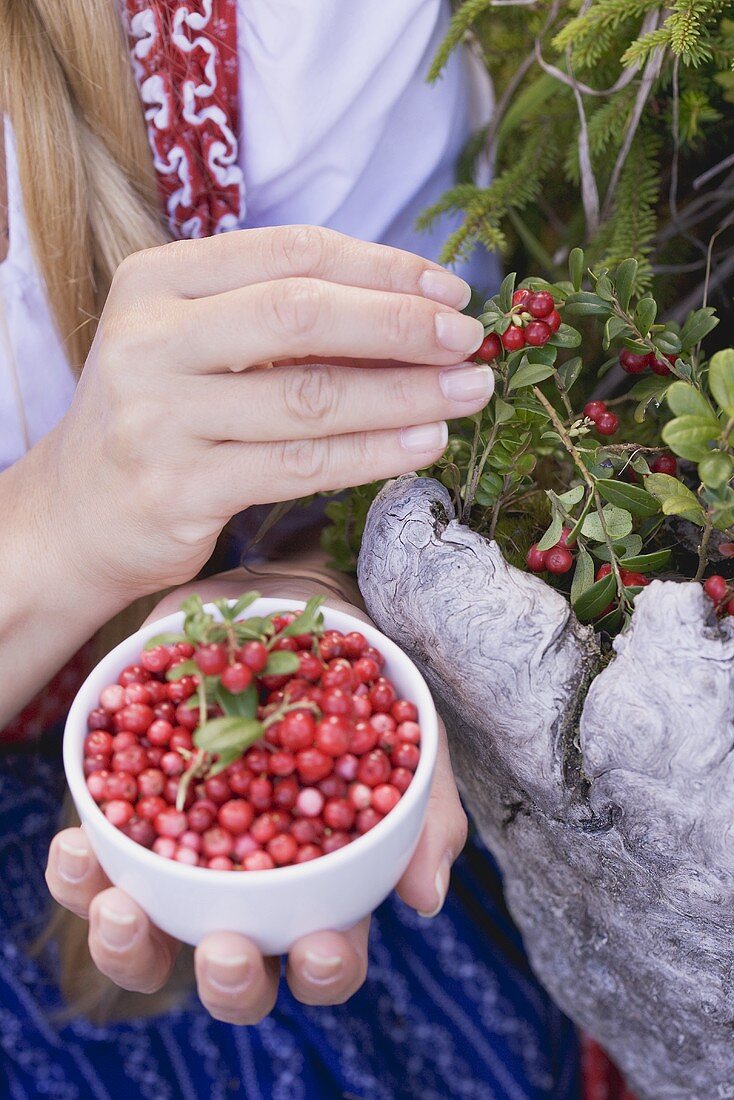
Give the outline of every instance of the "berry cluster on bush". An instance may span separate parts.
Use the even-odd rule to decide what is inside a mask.
[[[187,612],[184,634],[156,638],[100,695],[99,706],[89,714],[83,761],[88,789],[109,821],[133,840],[167,858],[193,866],[222,870],[262,870],[305,862],[340,849],[370,830],[394,809],[410,785],[421,756],[417,706],[401,697],[383,670],[384,658],[359,632],[324,631],[316,598],[302,614],[284,613],[264,619],[236,617],[256,594],[249,594],[233,605],[218,601],[224,620],[218,623],[193,596],[184,606]]]

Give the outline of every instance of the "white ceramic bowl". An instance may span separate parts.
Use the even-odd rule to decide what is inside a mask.
[[[361,632],[386,657],[385,674],[391,678],[401,696],[417,704],[422,735],[420,760],[413,781],[396,807],[373,829],[344,848],[304,864],[255,872],[229,872],[193,867],[163,858],[131,840],[108,821],[89,794],[83,772],[83,750],[88,712],[97,706],[101,688],[116,681],[123,668],[137,661],[147,639],[161,632],[181,630],[184,616],[180,612],[149,624],[120,644],[99,663],[81,687],[70,710],[64,735],[64,765],[71,793],[94,852],[111,881],[135,899],[158,927],[188,944],[195,944],[212,931],[234,931],[250,936],[265,954],[285,953],[300,936],[319,930],[345,930],[376,908],[397,884],[415,850],[423,825],[436,758],[438,729],[436,712],[427,685],[411,660],[390,640],[368,624],[345,613],[323,607],[326,629]],[[302,610],[303,602],[261,598],[248,609],[247,615],[269,615],[276,610]]]

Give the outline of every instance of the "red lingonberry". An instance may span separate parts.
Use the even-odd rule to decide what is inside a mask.
[[[327,776],[333,770],[333,758],[317,748],[308,748],[296,754],[296,763],[299,776],[304,783],[315,783]]]
[[[510,325],[506,331],[502,334],[501,339],[502,343],[506,350],[511,351],[517,350],[525,346],[526,341],[524,332],[521,327],[514,325]]]
[[[395,787],[387,783],[375,787],[372,794],[372,806],[383,816],[390,812],[397,804],[400,800],[401,796],[401,792]]]
[[[243,663],[237,662],[225,668],[221,675],[221,682],[224,688],[233,694],[239,694],[245,691],[249,686],[253,678],[253,673],[251,669]]]
[[[199,833],[203,833],[212,826],[217,817],[218,811],[218,807],[216,803],[208,799],[199,799],[187,810],[187,817],[189,829]]]
[[[150,848],[156,838],[155,828],[150,821],[137,817],[133,817],[123,828],[123,832],[132,840],[143,847]]]
[[[313,683],[318,681],[323,671],[323,664],[320,658],[314,654],[309,652],[304,652],[299,655],[300,666],[299,671],[300,676],[306,680]]]
[[[169,699],[174,705],[178,705],[191,697],[197,689],[196,681],[193,676],[185,676],[177,681],[173,681],[168,684],[168,695]]]
[[[153,843],[152,850],[165,858],[173,859],[178,846],[175,839],[170,837],[165,837],[159,836]]]
[[[234,863],[228,856],[216,856],[206,861],[206,867],[209,869],[221,871],[230,871],[234,870]]]
[[[528,323],[525,329],[525,339],[527,344],[531,346],[543,346],[548,342],[552,335],[552,331],[545,321],[535,321]]]
[[[532,292],[529,288],[521,288],[514,291],[512,298],[512,305],[522,305],[526,304],[531,296]]]
[[[136,812],[139,817],[148,821],[154,822],[156,817],[167,809],[167,805],[164,799],[158,795],[151,794],[141,798],[136,804]]]
[[[372,705],[367,694],[361,695],[355,694],[353,697],[353,716],[355,720],[367,720],[372,714],[373,710]],[[359,685],[364,688],[367,685]]]
[[[294,710],[286,714],[280,724],[280,740],[283,748],[291,752],[297,752],[308,748],[313,745],[316,729],[316,721],[313,714],[307,710]]]
[[[334,765],[334,774],[346,781],[350,782],[355,779],[357,772],[359,762],[357,756],[350,752],[345,754],[337,759]]]
[[[354,806],[347,798],[331,798],[327,800],[323,808],[323,820],[329,828],[348,831],[352,828],[355,819],[356,811]]]
[[[150,679],[151,675],[146,669],[139,665],[132,665],[125,668],[120,674],[118,678],[118,683],[124,687],[128,686],[133,683],[143,683]]]
[[[546,556],[547,552],[539,550],[537,544],[532,544],[526,555],[526,564],[532,572],[543,572],[546,568]]]
[[[156,720],[165,721],[172,725],[175,718],[175,705],[167,698],[169,684],[161,684],[166,693],[166,700],[158,703],[153,707]]]
[[[677,476],[677,461],[673,454],[666,452],[656,457],[650,464],[651,471],[655,473],[662,473],[671,476]]]
[[[330,757],[340,757],[349,751],[351,743],[351,730],[349,721],[343,716],[336,714],[330,714],[318,723],[314,740],[314,745],[316,749]]]
[[[413,774],[408,768],[398,767],[392,770],[389,778],[389,782],[393,787],[397,788],[400,793],[405,793],[413,778]]]
[[[356,661],[353,666],[353,674],[358,682],[368,684],[376,680],[380,674],[380,667],[376,661],[372,658],[367,656],[363,656]]]
[[[268,650],[264,643],[254,640],[244,643],[237,651],[237,660],[243,663],[251,669],[253,673],[259,673],[263,671],[268,663],[269,655]]]
[[[142,772],[147,768],[148,762],[148,758],[146,750],[140,745],[136,745],[114,754],[112,758],[112,770],[116,772],[124,772],[137,777]]]
[[[164,719],[157,718],[151,725],[146,734],[147,738],[151,745],[162,747],[166,747],[169,743],[174,727],[170,722]]]
[[[112,728],[112,721],[109,713],[100,707],[92,710],[89,715],[87,721],[87,727],[89,731],[101,730],[110,731]]]
[[[126,704],[144,704],[149,706],[153,700],[151,692],[149,688],[146,684],[138,683],[129,684],[125,689],[125,700]]]
[[[393,705],[390,712],[396,723],[400,723],[408,721],[413,722],[417,721],[418,715],[417,707],[413,703],[403,699],[398,699]]]
[[[379,713],[384,712],[389,712],[397,698],[397,692],[391,683],[385,679],[381,679],[371,687],[369,694],[369,698],[374,711]]]
[[[295,857],[293,863],[298,864],[310,861],[320,857],[323,853],[322,849],[315,843],[310,843],[304,845],[299,848]]]
[[[248,791],[248,797],[250,802],[255,809],[260,812],[264,811],[270,808],[273,797],[273,784],[266,778],[262,776],[256,776],[250,783]]]
[[[176,708],[175,717],[179,727],[190,733],[196,728],[199,722],[199,714],[198,709],[190,707],[185,703],[181,703]],[[174,739],[172,735],[171,740],[172,747],[176,747],[174,743]]]
[[[586,404],[583,411],[586,417],[594,422],[596,422],[601,415],[607,412],[607,406],[605,402],[595,400],[597,401],[591,401]]]
[[[358,769],[358,780],[372,788],[388,780],[391,769],[390,761],[385,753],[379,749],[375,749],[361,759]]]
[[[223,644],[219,643],[210,644],[199,646],[195,653],[194,658],[198,666],[205,675],[217,676],[221,674],[227,666],[227,649]]]
[[[725,610],[726,614],[730,615],[734,615],[734,598],[730,599],[725,606]]]
[[[573,564],[573,556],[569,550],[562,546],[555,546],[546,552],[545,558],[546,564],[546,568],[551,574],[560,575],[564,574],[570,570]]]
[[[190,848],[179,844],[174,854],[173,860],[191,866],[197,866],[199,862],[199,858],[198,853]]]
[[[663,376],[671,374],[671,361],[675,361],[665,357],[658,357],[651,354],[649,357],[649,365],[651,370],[657,374]]]
[[[650,583],[648,578],[644,574],[634,571],[630,571],[622,569],[620,573],[621,578],[624,585],[630,587],[645,587]]]
[[[93,799],[97,802],[103,802],[107,797],[107,781],[110,773],[104,770],[91,773],[87,778],[87,787]]]
[[[286,811],[291,810],[295,804],[298,794],[299,788],[295,778],[282,779],[275,785],[272,796],[272,804],[279,809]]]
[[[90,775],[102,771],[108,771],[109,757],[105,754],[93,755],[85,755],[83,763],[83,767],[84,775],[88,777]]]
[[[134,802],[138,795],[138,788],[136,778],[124,772],[111,772],[108,776],[106,782],[106,798],[109,800],[121,800]]]
[[[298,849],[298,844],[293,834],[281,833],[267,842],[267,851],[277,866],[283,866],[289,864],[294,860]]]
[[[167,646],[157,646],[151,649],[143,651],[140,658],[140,663],[147,671],[160,674],[166,671],[170,664],[171,658],[171,654]]]
[[[650,353],[638,354],[624,347],[619,354],[619,362],[622,369],[631,374],[639,374],[644,372],[647,368],[650,361]]]
[[[349,716],[352,712],[352,698],[351,693],[340,688],[332,688],[324,692],[321,709],[325,715],[334,716]]]
[[[372,787],[362,782],[355,782],[350,784],[348,791],[348,798],[353,807],[358,811],[370,806]]]
[[[597,570],[595,576],[595,580],[598,581],[609,575],[612,571],[612,567],[610,563],[602,563]]]
[[[727,580],[722,575],[712,575],[706,579],[703,585],[704,591],[709,598],[716,604],[720,603],[728,596],[729,588]]]
[[[186,767],[186,763],[183,758],[178,752],[171,751],[164,754],[160,763],[160,769],[167,777],[178,777],[183,773]]]
[[[271,648],[275,651],[280,651],[297,652],[299,648],[297,638],[290,636],[277,639],[273,644]]]
[[[345,658],[338,658],[330,664],[326,671],[324,671],[320,681],[320,686],[324,689],[351,689],[354,685],[354,678],[351,665]]]
[[[84,742],[84,753],[88,755],[110,755],[113,747],[113,739],[109,732],[101,729],[96,729],[87,735]]]
[[[208,860],[220,856],[228,856],[232,850],[234,839],[231,833],[227,830],[219,826],[214,826],[202,833],[202,853]]]
[[[611,436],[615,434],[619,427],[619,421],[616,415],[610,412],[605,412],[596,420],[596,428],[599,434],[606,436]]]
[[[342,656],[342,641],[343,635],[337,631],[326,631],[319,641],[318,646],[320,654],[323,660],[329,661]]]
[[[416,770],[420,757],[420,752],[418,748],[415,744],[405,742],[397,744],[391,755],[391,763],[393,767],[404,767],[408,769],[412,772]]]
[[[351,740],[351,751],[360,757],[377,745],[379,738],[379,732],[372,726],[371,722],[357,722],[352,733]]]
[[[272,814],[268,813],[264,813],[255,819],[250,828],[250,834],[255,841],[260,845],[265,845],[282,830],[278,828],[278,823]]]
[[[479,347],[474,354],[474,358],[487,362],[495,361],[500,355],[502,350],[502,345],[500,340],[496,333],[491,333],[485,336]]]
[[[549,292],[543,291],[538,291],[531,295],[527,301],[525,308],[534,318],[545,319],[554,309],[555,305],[553,297]]]
[[[352,631],[344,635],[342,643],[345,656],[351,660],[355,660],[361,656],[367,647],[368,643],[364,635],[360,632],[356,631]]]
[[[125,695],[124,688],[118,684],[106,686],[101,692],[99,699],[101,708],[107,712],[113,714],[122,709],[125,705]]]
[[[182,641],[174,644],[171,648],[171,659],[189,659],[193,657],[196,648],[190,642]]]
[[[219,807],[217,818],[220,825],[227,831],[236,836],[240,835],[248,831],[255,817],[254,809],[250,803],[242,799],[233,799],[226,802]]]
[[[271,754],[269,760],[269,771],[271,775],[282,777],[291,775],[296,769],[295,758],[292,753],[285,751],[276,751]]]
[[[357,815],[356,822],[357,831],[361,836],[376,826],[383,817],[374,807],[370,806],[360,811]]]
[[[401,742],[408,742],[416,745],[420,743],[421,735],[420,728],[417,722],[401,722],[397,729],[398,740]]]
[[[552,333],[557,332],[562,323],[562,318],[559,312],[554,309],[548,315],[543,318],[545,322],[551,330]]]
[[[176,839],[182,835],[187,829],[188,823],[186,813],[177,810],[173,807],[168,807],[156,816],[153,823],[158,835]]]
[[[335,830],[329,835],[324,835],[322,842],[322,849],[324,854],[330,853],[348,845],[351,841],[352,837],[346,831],[340,830]]]

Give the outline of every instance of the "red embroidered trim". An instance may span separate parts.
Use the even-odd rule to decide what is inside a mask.
[[[171,231],[178,237],[199,238],[238,227],[244,216],[244,178],[238,163],[238,132],[239,116],[236,0],[124,0],[126,23],[135,74],[145,110],[150,145]]]

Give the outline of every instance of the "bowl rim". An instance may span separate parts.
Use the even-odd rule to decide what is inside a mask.
[[[411,678],[411,700],[418,707],[421,727],[421,752],[414,779],[396,806],[373,828],[342,848],[301,864],[238,873],[189,865],[167,859],[135,842],[110,822],[90,794],[83,771],[83,743],[88,732],[86,726],[89,711],[98,704],[98,690],[90,702],[91,683],[102,672],[115,680],[123,667],[121,653],[134,645],[141,651],[148,637],[182,626],[183,614],[181,610],[149,623],[119,643],[94,666],[77,692],[68,714],[63,734],[63,758],[65,774],[75,804],[82,820],[92,819],[92,827],[120,852],[155,872],[169,874],[185,882],[233,883],[233,888],[272,882],[276,872],[278,885],[337,871],[372,849],[388,841],[432,782],[438,751],[438,716],[430,691],[422,674],[410,657],[376,627],[346,612],[329,607],[327,603],[322,606],[327,629],[359,630],[382,652],[388,665],[398,663]],[[306,601],[260,596],[247,610],[248,615],[271,614],[276,611],[303,610]],[[220,618],[219,610],[208,602],[205,609]]]

